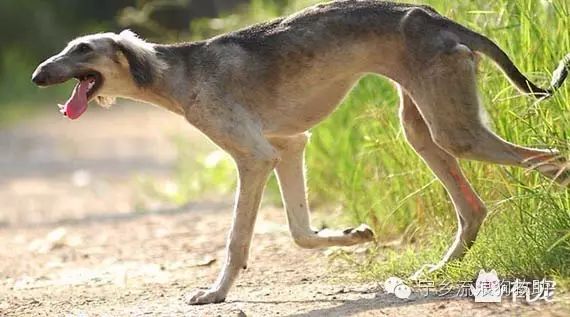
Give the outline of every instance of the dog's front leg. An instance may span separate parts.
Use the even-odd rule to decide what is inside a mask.
[[[305,179],[304,150],[309,137],[305,134],[300,135],[284,138],[274,138],[269,140],[273,145],[280,150],[280,156],[281,160],[276,168],[276,172],[282,193],[283,201],[286,210],[289,227],[295,243],[301,247],[314,249],[335,246],[349,246],[374,240],[374,235],[372,231],[368,226],[363,224],[356,228],[350,228],[343,230],[329,230],[315,231],[311,226]]]
[[[229,233],[226,254],[226,258],[221,272],[217,280],[209,290],[200,290],[194,293],[188,300],[188,304],[203,304],[216,303],[224,301],[229,290],[241,270],[247,268],[247,262],[255,221],[263,191],[267,180],[277,161],[276,157],[271,155],[260,157],[261,154],[253,156],[242,156],[235,158],[238,169],[239,179],[236,201],[231,229]]]

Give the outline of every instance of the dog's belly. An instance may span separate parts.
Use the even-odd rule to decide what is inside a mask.
[[[265,134],[271,136],[295,135],[307,131],[328,117],[339,105],[361,75],[357,75],[324,85],[320,86],[308,85],[302,88],[296,87],[296,93],[283,94],[294,97],[276,101],[265,113],[262,117]]]

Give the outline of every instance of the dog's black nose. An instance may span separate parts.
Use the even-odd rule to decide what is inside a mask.
[[[48,77],[46,73],[44,72],[39,71],[39,70],[40,69],[36,70],[32,76],[32,82],[37,85],[39,86],[43,86],[47,85],[48,81]]]

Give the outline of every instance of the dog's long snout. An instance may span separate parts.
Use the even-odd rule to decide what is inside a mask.
[[[47,86],[49,83],[49,72],[45,71],[44,67],[41,64],[34,72],[32,75],[32,82],[37,85],[40,86]]]
[[[45,61],[38,66],[32,75],[31,79],[33,83],[39,86],[47,86],[61,83],[68,79],[69,79],[70,75],[68,67],[66,67],[65,59],[59,56],[55,56]]]

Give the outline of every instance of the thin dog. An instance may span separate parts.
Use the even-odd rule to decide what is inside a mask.
[[[96,99],[101,105],[110,106],[116,97],[128,98],[158,105],[183,116],[234,159],[239,173],[239,181],[232,225],[228,240],[226,258],[218,280],[207,290],[199,290],[187,299],[191,305],[223,302],[240,271],[246,268],[255,221],[265,184],[271,172],[276,171],[292,237],[299,246],[306,248],[353,245],[373,240],[373,232],[365,225],[342,231],[317,232],[311,227],[305,180],[304,150],[308,140],[307,131],[332,113],[353,85],[365,74],[374,73],[391,79],[399,91],[401,102],[401,121],[406,138],[445,187],[454,205],[458,220],[458,230],[453,244],[439,263],[425,268],[433,271],[452,259],[460,258],[473,243],[486,214],[485,206],[464,175],[457,159],[470,159],[535,169],[566,187],[570,182],[569,164],[553,150],[522,147],[509,143],[492,132],[482,123],[477,93],[475,56],[478,51],[491,58],[521,92],[539,98],[549,98],[568,76],[570,54],[566,55],[555,72],[550,88],[540,88],[525,77],[502,50],[489,39],[442,16],[431,7],[366,0],[348,0],[331,2],[310,7],[296,14],[203,41],[170,45],[150,44],[129,31],[88,35],[72,40],[63,51],[42,63],[33,74],[33,82],[40,86],[59,84],[74,78],[79,81],[71,97],[60,109],[65,115],[74,120],[85,112],[89,101]]]

